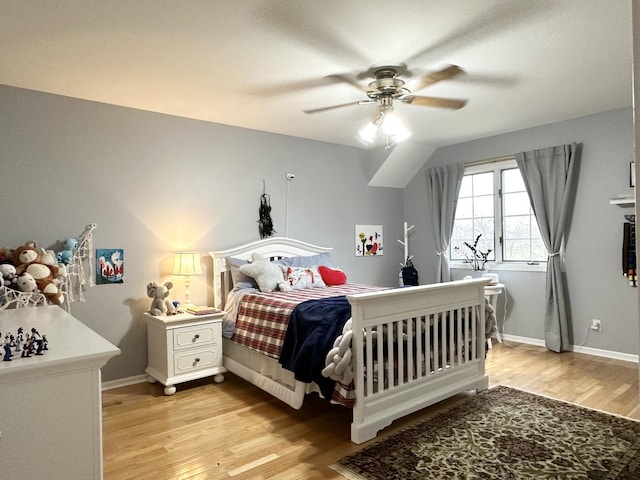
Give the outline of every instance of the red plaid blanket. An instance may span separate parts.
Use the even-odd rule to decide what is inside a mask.
[[[338,286],[297,290],[289,292],[276,292],[248,294],[243,297],[235,327],[235,331],[231,340],[272,358],[279,359],[286,331],[292,311],[299,303],[308,300],[375,291],[380,291],[382,287],[354,284],[345,284]],[[353,406],[355,393],[353,384],[347,386],[336,382],[336,388],[332,397],[333,401],[349,407]]]
[[[243,297],[236,324],[232,341],[248,347],[272,358],[279,359],[285,334],[292,311],[299,303],[309,300],[381,290],[380,287],[354,284],[345,284],[339,286],[294,290],[290,292],[276,292],[248,294]]]

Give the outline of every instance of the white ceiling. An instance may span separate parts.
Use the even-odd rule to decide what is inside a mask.
[[[417,0],[413,1],[391,0],[106,0],[0,0],[0,84],[332,143],[361,146],[353,136],[375,111],[373,105],[353,106],[307,116],[302,110],[366,99],[365,95],[351,85],[328,80],[328,75],[364,73],[373,66],[405,63],[414,77],[456,63],[468,73],[412,93],[466,99],[469,104],[457,111],[400,104],[396,110],[413,132],[412,141],[436,147],[631,105],[631,2],[627,0]]]

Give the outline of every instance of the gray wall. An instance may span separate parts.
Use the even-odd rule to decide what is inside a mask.
[[[402,255],[395,238],[402,238],[402,190],[368,187],[369,169],[362,150],[113,106],[14,88],[0,85],[0,155],[2,170],[0,178],[3,218],[0,245],[14,248],[32,239],[45,248],[62,249],[56,242],[81,233],[89,222],[99,225],[94,234],[94,248],[123,248],[125,256],[125,282],[121,285],[98,285],[86,290],[86,303],[73,303],[72,314],[122,349],[122,354],[109,362],[103,370],[104,381],[142,374],[146,366],[146,325],[142,314],[149,306],[145,285],[149,282],[171,279],[172,251],[189,249],[204,253],[259,239],[257,224],[259,200],[264,181],[271,198],[272,214],[278,236],[285,235],[286,172],[293,172],[296,176],[289,190],[288,236],[334,248],[333,261],[347,272],[350,282],[395,285]],[[354,224],[383,224],[386,247],[383,256],[363,258],[354,257]],[[204,257],[205,274],[192,280],[191,295],[196,303],[211,303],[211,261]],[[176,276],[173,298],[182,298],[184,289],[182,279]]]
[[[634,158],[633,118],[631,108],[625,108],[460,144],[438,149],[405,189],[404,210],[407,221],[416,225],[416,232],[412,235],[416,266],[424,283],[433,282],[435,263],[431,226],[427,218],[425,203],[426,198],[424,169],[430,166],[481,160],[549,146],[578,142],[583,144],[575,209],[566,244],[566,270],[573,321],[573,344],[587,347],[633,354],[638,352],[638,322],[636,290],[628,285],[621,271],[621,249],[624,214],[634,214],[633,208],[622,209],[609,203],[610,197],[634,193],[628,182],[629,164]],[[513,272],[499,271],[500,280],[507,286],[509,302],[504,331],[509,334],[537,339],[544,339],[544,314],[545,274],[536,272]],[[602,319],[603,333],[595,333],[588,330],[592,318]],[[454,272],[459,278],[463,272]]]

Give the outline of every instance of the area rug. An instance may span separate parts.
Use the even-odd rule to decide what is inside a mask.
[[[368,480],[400,480],[547,479],[597,479],[640,480],[640,422],[581,407],[503,386],[499,386],[475,395],[428,419],[367,447],[338,461],[332,468],[349,479]]]

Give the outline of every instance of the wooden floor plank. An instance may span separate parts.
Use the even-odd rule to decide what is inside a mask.
[[[169,397],[164,395],[162,385],[144,383],[103,392],[104,480],[205,480],[209,479],[260,480],[340,480],[341,476],[328,467],[338,459],[362,447],[349,442],[351,413],[343,407],[329,405],[315,396],[309,396],[300,410],[294,410],[236,376],[229,374],[221,385],[205,379],[179,385],[177,394]],[[540,347],[509,342],[495,345],[486,358],[491,387],[501,384],[640,420],[638,392],[638,366],[633,363],[574,353],[557,354]],[[460,395],[394,423],[380,434],[380,439],[467,397]]]

